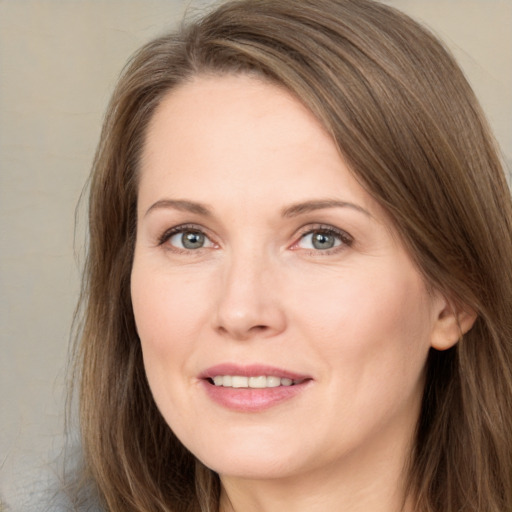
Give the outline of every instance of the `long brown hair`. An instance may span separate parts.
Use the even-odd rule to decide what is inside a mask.
[[[512,205],[496,147],[474,94],[452,57],[431,34],[400,12],[371,0],[244,0],[225,3],[206,16],[144,46],[132,59],[118,83],[108,110],[92,172],[89,209],[90,241],[81,297],[81,326],[77,348],[81,431],[87,477],[94,481],[109,512],[217,511],[220,484],[216,475],[199,463],[179,442],[158,412],[146,380],[131,306],[130,278],[136,227],[137,176],[146,127],[161,99],[174,87],[201,73],[253,73],[286,87],[318,117],[335,141],[359,181],[388,212],[428,284],[446,293],[454,303],[479,314],[474,326],[454,348],[441,352],[432,349],[427,364],[427,380],[414,448],[408,467],[408,493],[418,512],[512,512]]]

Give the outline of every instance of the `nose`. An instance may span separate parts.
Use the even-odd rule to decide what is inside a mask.
[[[266,338],[278,335],[285,330],[287,321],[279,285],[278,270],[274,262],[253,256],[233,259],[226,266],[223,273],[221,286],[218,291],[218,297],[214,319],[214,329],[222,336],[241,341],[253,338]]]

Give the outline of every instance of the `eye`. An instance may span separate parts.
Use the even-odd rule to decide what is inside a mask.
[[[184,226],[173,228],[168,231],[161,237],[160,242],[162,244],[166,243],[176,249],[180,250],[191,251],[205,248],[214,247],[215,245],[208,237],[205,233],[198,229]]]
[[[331,228],[317,228],[309,231],[303,234],[296,245],[297,248],[314,250],[317,251],[327,251],[331,249],[334,249],[343,245],[350,246],[353,240],[347,233]]]

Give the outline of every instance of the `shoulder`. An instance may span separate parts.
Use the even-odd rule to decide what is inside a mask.
[[[83,466],[80,449],[66,449],[56,460],[39,469],[36,479],[30,477],[17,486],[17,491],[9,498],[13,500],[1,505],[0,512],[107,512],[101,505],[94,481],[83,477],[85,473]]]
[[[72,491],[69,487],[60,485],[54,482],[50,485],[32,484],[30,489],[26,488],[23,496],[19,496],[15,503],[8,503],[5,512],[106,512],[101,506],[97,497],[91,489],[82,489],[78,492]]]

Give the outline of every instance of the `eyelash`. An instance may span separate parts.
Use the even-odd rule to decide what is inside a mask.
[[[316,225],[314,226],[309,226],[299,233],[298,239],[291,247],[292,250],[299,250],[298,244],[307,236],[318,233],[334,237],[340,241],[340,244],[328,249],[312,249],[310,250],[304,249],[308,255],[329,255],[339,252],[352,245],[354,241],[351,235],[344,231],[329,225]],[[205,232],[204,228],[191,224],[185,224],[176,226],[165,231],[158,239],[158,245],[162,246],[168,242],[172,236],[182,233],[191,232],[195,232],[204,235],[212,244],[216,245]],[[169,248],[174,252],[185,254],[197,253],[206,248],[190,249],[184,249],[169,245]]]
[[[158,241],[158,245],[162,246],[168,242],[172,236],[177,234],[189,232],[193,232],[198,233],[204,235],[207,239],[211,241],[211,239],[205,232],[204,228],[196,225],[190,224],[185,224],[176,226],[167,230],[159,237]],[[177,247],[169,245],[168,249],[174,252],[188,254],[201,251],[201,248],[195,250],[189,249],[184,249]]]
[[[299,244],[306,236],[316,233],[334,237],[340,241],[340,244],[328,249],[304,249],[308,255],[328,255],[335,254],[342,251],[348,247],[352,246],[354,241],[353,237],[346,232],[329,225],[317,225],[313,226],[309,226],[299,234],[299,239],[291,246],[292,250],[296,250],[300,249]]]

